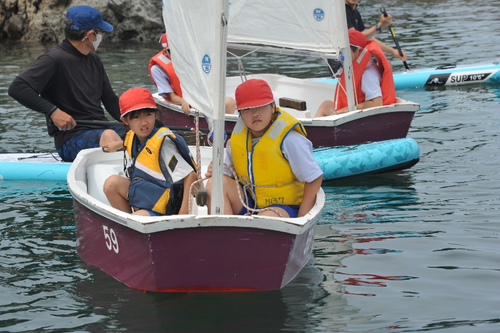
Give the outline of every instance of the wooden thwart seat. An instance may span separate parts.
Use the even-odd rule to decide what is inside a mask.
[[[294,109],[300,111],[306,111],[307,109],[306,105],[306,101],[289,98],[279,98],[279,103],[280,107],[285,107]]]

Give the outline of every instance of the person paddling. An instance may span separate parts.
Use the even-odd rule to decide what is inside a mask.
[[[367,40],[374,40],[386,54],[389,54],[393,57],[399,59],[403,62],[407,62],[407,56],[402,50],[402,57],[398,50],[391,47],[374,37],[392,24],[392,16],[389,14],[385,15],[381,14],[379,22],[373,26],[367,28],[364,23],[361,15],[358,9],[359,4],[361,0],[345,0],[345,4],[347,23],[349,30],[353,29],[361,32],[365,36]],[[335,59],[328,59],[328,63],[332,72],[337,73],[341,66],[341,63]]]

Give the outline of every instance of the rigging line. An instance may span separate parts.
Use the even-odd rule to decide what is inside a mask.
[[[234,57],[238,60],[238,69],[239,75],[242,81],[243,82],[247,80],[247,78],[245,70],[243,65],[242,58],[256,51],[257,50],[253,50],[241,56],[239,56],[227,50],[227,53]]]

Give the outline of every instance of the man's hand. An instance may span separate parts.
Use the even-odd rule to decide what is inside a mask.
[[[400,55],[398,50],[393,48],[391,50],[391,55],[395,58],[397,58],[404,62],[407,61],[407,57],[404,51],[400,51],[403,53],[403,56]]]
[[[389,13],[386,18],[383,14],[380,16],[380,20],[378,24],[381,28],[386,28],[390,25],[392,24],[392,17]]]
[[[77,125],[75,121],[70,115],[63,111],[58,108],[51,114],[51,116],[50,117],[53,123],[58,127],[60,131],[67,131],[72,129]]]

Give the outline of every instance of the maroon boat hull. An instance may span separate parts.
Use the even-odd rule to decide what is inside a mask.
[[[204,227],[167,230],[147,234],[141,233],[122,224],[110,220],[74,200],[74,210],[77,240],[77,250],[81,258],[87,263],[97,267],[130,287],[143,290],[163,292],[224,291],[276,290],[287,284],[305,265],[311,254],[314,235],[314,223],[300,235],[275,231],[244,227]]]
[[[315,147],[329,147],[360,144],[368,142],[374,142],[393,139],[406,138],[415,112],[392,112],[372,115],[334,126],[315,126],[304,124],[306,130],[309,138]],[[191,128],[194,127],[194,116],[187,116],[180,112],[171,109],[161,104],[157,104],[160,114],[160,120],[168,126],[174,126]],[[236,121],[225,120],[225,131],[232,131]],[[208,125],[204,118],[200,118],[200,128],[207,129]]]

